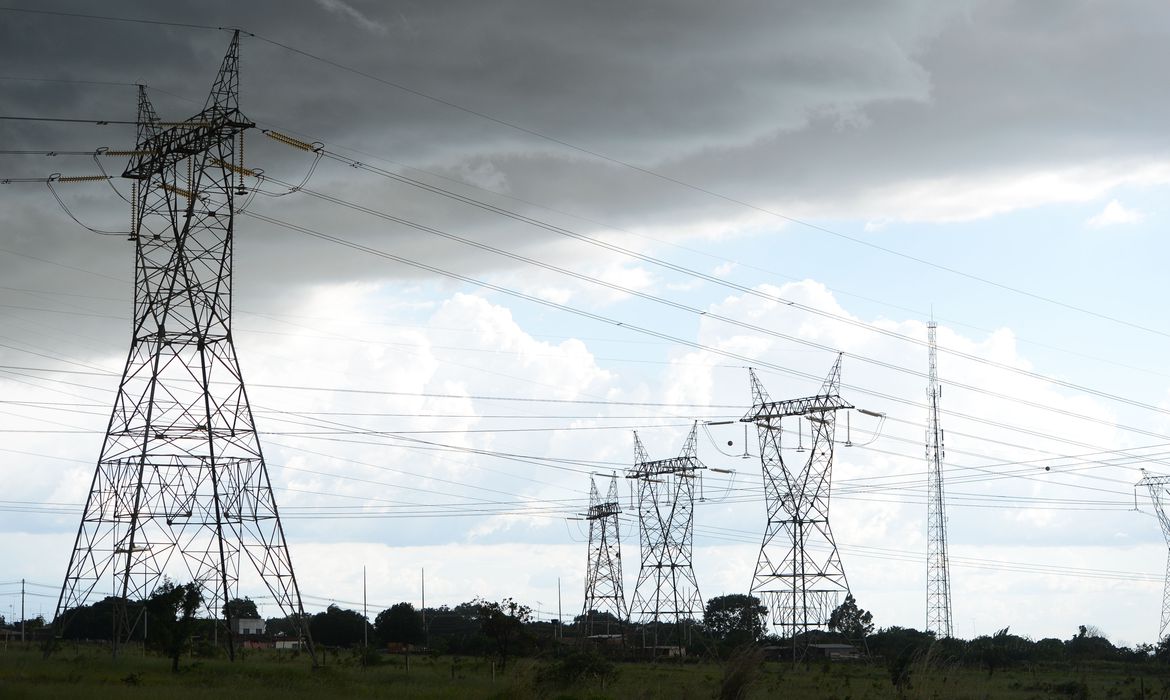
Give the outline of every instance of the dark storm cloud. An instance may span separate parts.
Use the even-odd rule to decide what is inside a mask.
[[[1165,92],[1155,89],[1167,60],[1170,7],[1151,2],[745,2],[730,5],[705,2],[358,2],[322,0],[296,3],[103,3],[101,14],[239,27],[438,98],[595,151],[756,203],[816,212],[899,218],[863,196],[875,188],[928,179],[992,177],[1082,164],[1166,157]],[[744,214],[742,209],[538,137],[246,37],[242,47],[243,110],[260,124],[500,189],[527,200],[626,227],[669,226]],[[163,118],[181,118],[198,110],[228,41],[224,32],[4,12],[0,18],[0,58],[5,76],[148,83]],[[6,248],[125,279],[129,277],[129,245],[87,235],[63,217],[43,187],[2,189],[1,224]],[[332,164],[323,167],[310,186],[449,230],[517,247],[547,245],[548,235]],[[289,280],[312,282],[409,273],[375,260],[246,221],[240,254],[269,262],[245,282],[268,301],[286,297]],[[4,113],[129,119],[134,115],[133,87],[3,81]],[[427,237],[301,197],[257,201],[256,209],[421,258],[437,251]],[[124,145],[130,129],[0,122],[0,139],[7,148],[87,148]],[[126,207],[109,193],[81,190],[66,199],[96,226],[124,226]],[[303,156],[254,136],[248,153],[272,175],[294,181],[309,163]],[[92,162],[3,158],[1,177],[49,171],[93,172]],[[0,257],[0,272],[10,286],[35,286],[51,268],[18,256]],[[442,264],[468,271],[501,264],[498,259],[444,245]],[[77,2],[36,8],[91,13],[93,5]],[[73,274],[62,285],[90,290],[92,278]]]

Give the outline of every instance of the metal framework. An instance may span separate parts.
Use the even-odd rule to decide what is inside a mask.
[[[754,405],[742,420],[756,425],[759,438],[767,516],[767,524],[750,590],[768,609],[772,623],[783,637],[792,638],[793,658],[802,656],[808,630],[826,626],[831,613],[843,599],[849,588],[829,522],[829,508],[836,411],[854,408],[839,397],[841,359],[839,355],[819,393],[812,397],[772,402],[754,371],[749,369]],[[785,417],[809,421],[811,442],[807,460],[796,469],[786,466],[781,449],[782,421]]]
[[[222,619],[230,653],[234,656],[231,614],[226,603],[237,596],[241,561],[253,568],[285,615],[292,615],[316,661],[295,576],[232,339],[231,322],[232,261],[235,196],[245,193],[236,176],[249,173],[242,165],[242,133],[255,125],[239,111],[239,33],[235,33],[202,112],[164,131],[142,87],[139,91],[138,144],[123,176],[134,181],[131,238],[135,246],[135,300],[131,346],[56,609],[57,634],[62,634],[72,612],[99,594],[115,597],[114,649],[131,637],[138,622],[132,603],[147,598],[165,577],[194,580],[202,587],[208,616]]]
[[[927,631],[933,632],[938,639],[951,637],[953,632],[946,517],[942,469],[942,464],[945,457],[944,437],[939,418],[939,406],[942,390],[938,380],[937,359],[936,323],[932,320],[928,325],[928,420],[926,432],[926,458],[928,465],[927,531]]]
[[[654,647],[667,644],[683,645],[685,623],[702,616],[703,602],[692,566],[693,522],[695,483],[704,467],[697,458],[697,422],[693,427],[678,458],[650,461],[644,446],[635,431],[635,465],[625,476],[638,481],[639,526],[641,550],[641,565],[631,608],[632,617],[652,629],[652,643]]]
[[[589,554],[585,587],[585,599],[583,612],[585,637],[610,633],[610,622],[615,619],[620,634],[629,615],[624,595],[620,543],[620,515],[621,511],[616,474],[611,477],[607,495],[603,501],[592,476],[590,480],[590,505],[587,513],[582,514],[589,523]],[[597,617],[609,613],[602,620]]]
[[[1170,547],[1170,517],[1166,512],[1166,506],[1170,499],[1170,476],[1161,476],[1147,475],[1136,484],[1148,488],[1162,532],[1168,547]],[[1167,563],[1158,637],[1159,641],[1165,639],[1170,630],[1170,556]]]

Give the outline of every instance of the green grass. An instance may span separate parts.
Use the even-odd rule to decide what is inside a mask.
[[[333,698],[546,698],[550,700],[655,699],[703,699],[717,697],[724,666],[714,663],[617,664],[617,676],[603,685],[599,679],[587,679],[564,687],[538,682],[539,673],[551,662],[527,659],[514,661],[493,680],[491,660],[463,657],[413,657],[408,672],[401,656],[388,658],[382,664],[363,668],[352,653],[325,654],[323,668],[311,669],[307,656],[281,652],[246,652],[240,660],[184,658],[181,673],[171,674],[167,659],[132,648],[115,660],[102,648],[65,645],[46,661],[36,647],[13,644],[0,650],[0,698],[144,698],[170,700],[239,698],[284,700]],[[1170,669],[1160,666],[1093,665],[1080,669],[1066,666],[1009,669],[990,675],[978,669],[955,667],[913,667],[908,688],[896,690],[884,665],[859,663],[813,664],[807,667],[767,662],[746,697],[833,700],[854,700],[892,698],[958,700],[1089,698],[1107,700],[1170,699]]]

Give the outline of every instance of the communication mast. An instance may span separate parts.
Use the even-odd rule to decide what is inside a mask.
[[[139,89],[138,143],[123,177],[133,180],[131,239],[135,250],[135,300],[131,345],[56,609],[55,626],[61,635],[73,612],[98,595],[114,598],[114,651],[134,634],[142,609],[139,604],[167,577],[199,583],[209,617],[221,619],[229,652],[234,658],[233,613],[227,603],[237,597],[241,563],[246,563],[265,584],[275,603],[296,624],[316,661],[293,568],[232,339],[231,295],[235,197],[244,193],[243,132],[254,126],[239,110],[239,35],[236,31],[202,112],[164,129],[143,88]]]
[[[1166,512],[1167,501],[1170,501],[1170,476],[1159,476],[1147,475],[1138,482],[1136,486],[1146,486],[1149,490],[1152,502],[1167,545],[1170,546],[1170,519]],[[1158,638],[1159,642],[1164,639],[1170,631],[1170,557],[1167,562]]]
[[[827,626],[831,613],[850,590],[829,523],[829,510],[836,411],[854,408],[839,397],[841,358],[840,354],[817,396],[772,402],[754,371],[749,369],[754,406],[741,420],[756,425],[759,438],[767,516],[767,523],[750,591],[767,607],[772,623],[783,637],[791,639],[794,660],[803,655],[810,630]],[[806,462],[791,469],[785,463],[781,449],[782,422],[786,418],[809,422],[810,440]]]
[[[611,478],[606,498],[602,499],[594,481],[591,476],[590,503],[588,512],[584,516],[589,523],[589,556],[587,567],[583,616],[585,637],[589,637],[601,633],[610,634],[611,624],[616,621],[617,631],[621,633],[629,615],[623,590],[623,580],[620,545],[620,525],[619,518],[622,511],[618,492],[617,477],[615,473]]]
[[[952,636],[952,617],[950,581],[942,466],[945,456],[944,435],[939,418],[939,404],[942,392],[937,373],[937,347],[936,336],[937,324],[932,320],[928,325],[928,421],[926,433],[926,457],[928,465],[927,534],[927,631],[932,632],[940,639]]]
[[[641,441],[635,432],[635,465],[626,478],[636,479],[638,484],[639,526],[641,549],[641,565],[631,608],[633,618],[652,629],[654,647],[670,643],[680,646],[684,644],[686,622],[702,617],[703,603],[692,565],[693,521],[695,482],[704,466],[697,459],[697,423],[693,426],[679,457],[651,462]]]

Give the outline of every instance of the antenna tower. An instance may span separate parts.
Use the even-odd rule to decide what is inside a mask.
[[[768,520],[750,591],[762,600],[781,636],[792,639],[793,659],[803,655],[803,645],[808,644],[807,631],[827,625],[831,613],[849,590],[845,574],[829,523],[829,508],[836,411],[854,408],[839,397],[841,359],[839,355],[819,393],[810,397],[772,402],[754,370],[749,369],[754,406],[741,420],[756,424],[759,440]],[[806,420],[811,428],[807,460],[797,468],[790,468],[785,464],[781,450],[782,421],[785,417]]]
[[[135,248],[134,335],[56,608],[56,634],[62,634],[73,612],[99,594],[114,597],[114,652],[135,633],[142,611],[137,602],[149,597],[165,576],[199,583],[209,617],[222,619],[229,654],[234,658],[232,614],[227,602],[237,597],[241,562],[249,564],[284,613],[292,617],[316,661],[293,568],[232,340],[231,293],[235,196],[247,193],[236,177],[251,174],[242,165],[242,133],[255,125],[239,111],[239,33],[235,33],[202,112],[165,130],[141,86],[138,101],[138,143],[123,176],[133,181],[131,240]]]
[[[698,425],[696,421],[678,457],[650,462],[643,444],[635,432],[635,465],[626,477],[638,480],[639,524],[641,551],[641,565],[630,612],[642,623],[653,628],[653,647],[670,642],[683,646],[685,622],[702,616],[703,604],[692,565],[693,521],[695,483],[700,469],[705,469],[696,456]],[[670,634],[671,624],[676,633]]]
[[[939,404],[942,392],[937,373],[937,347],[936,336],[937,324],[932,320],[928,325],[928,423],[926,433],[926,457],[928,464],[927,533],[927,631],[933,632],[938,639],[952,637],[952,617],[950,581],[942,466],[945,456],[944,435],[939,418]]]
[[[619,533],[621,508],[616,474],[611,477],[607,495],[603,501],[592,476],[590,480],[590,507],[584,516],[589,522],[589,555],[587,567],[583,616],[586,637],[601,633],[609,634],[611,619],[616,620],[620,633],[629,616],[624,596]],[[608,612],[607,618],[596,619]]]
[[[1148,488],[1166,543],[1170,547],[1170,519],[1166,512],[1166,506],[1170,496],[1170,476],[1159,476],[1147,475],[1136,484]],[[1164,639],[1170,631],[1170,558],[1168,558],[1166,572],[1158,638],[1159,642]]]

